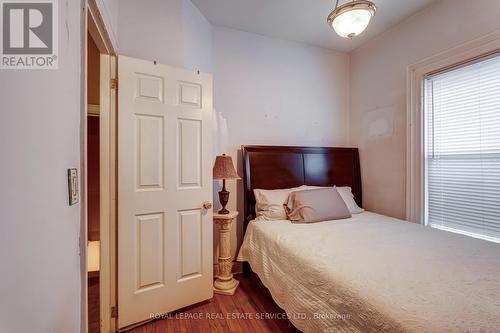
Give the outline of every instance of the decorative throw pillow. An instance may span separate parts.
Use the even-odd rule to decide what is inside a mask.
[[[339,193],[346,204],[351,214],[357,214],[361,213],[365,211],[364,209],[359,207],[355,201],[353,196],[351,187],[347,186],[338,186],[340,187],[336,187]],[[306,185],[302,185],[307,189],[313,189],[328,188],[332,188],[330,187],[312,186]]]
[[[328,187],[330,188],[325,188],[297,191],[293,191],[289,196],[288,201],[285,207],[288,219],[295,223],[309,223],[348,218],[352,217],[347,206],[335,187]]]

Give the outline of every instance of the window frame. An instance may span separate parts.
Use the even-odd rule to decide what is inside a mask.
[[[425,206],[426,202],[426,164],[425,155],[426,119],[424,111],[424,81],[427,76],[447,71],[465,65],[496,53],[500,52],[500,31],[496,31],[482,37],[460,45],[411,65],[407,67],[407,140],[406,163],[406,217],[408,221],[425,225],[427,220],[426,216],[427,210]]]
[[[432,97],[428,98],[429,96],[428,92],[429,86],[427,80],[432,80],[437,76],[443,75],[476,64],[496,58],[497,64],[500,60],[500,52],[492,52],[457,65],[423,77],[423,92],[422,109],[424,119],[423,128],[423,138],[424,160],[423,170],[424,177],[423,214],[423,222],[425,226],[430,226],[437,229],[461,234],[498,243],[500,243],[500,237],[491,236],[484,233],[479,233],[471,229],[467,230],[463,228],[442,225],[437,223],[433,223],[429,219],[429,182],[428,178],[429,172],[429,160],[430,152],[429,140],[430,134],[430,126],[431,118],[428,113],[431,112],[433,118],[435,114],[435,110],[428,110],[429,102],[434,103],[434,81],[431,83]],[[476,159],[482,160],[481,152],[474,153],[480,156],[473,158],[470,155],[468,161],[472,161]],[[432,132],[436,128],[433,125]],[[478,68],[472,71],[478,71]]]

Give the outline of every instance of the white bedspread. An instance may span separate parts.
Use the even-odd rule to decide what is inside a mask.
[[[365,211],[349,219],[309,224],[293,224],[288,221],[253,221],[249,224],[238,259],[248,261],[272,295],[276,303],[287,312],[295,326],[305,332],[500,332],[500,244],[493,243],[421,226]]]

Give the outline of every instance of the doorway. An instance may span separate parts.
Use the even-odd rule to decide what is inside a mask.
[[[211,298],[213,294],[212,256],[203,254],[212,252],[212,212],[209,208],[212,197],[211,162],[212,78],[210,74],[162,65],[155,62],[121,56],[119,60],[120,83],[118,88],[116,59],[94,0],[87,0],[88,47],[85,51],[86,95],[88,101],[84,121],[84,189],[85,197],[83,230],[85,246],[81,246],[85,263],[82,275],[84,331],[107,333],[128,328],[151,318],[151,313],[166,313]],[[120,118],[117,119],[116,102],[120,102]],[[120,214],[120,229],[117,228],[117,215]]]
[[[83,309],[84,315],[84,332],[96,333],[101,332],[116,332],[116,255],[116,138],[116,62],[114,51],[95,2],[88,0],[87,5],[87,23],[85,56],[86,92],[86,110],[83,122],[85,147],[83,172],[85,181],[84,189],[85,197],[83,230],[85,235],[85,245],[82,252],[85,259],[82,282],[84,293]]]
[[[87,248],[88,268],[87,289],[88,305],[88,333],[100,333],[100,302],[99,293],[100,253],[100,189],[99,164],[100,166],[99,141],[99,127],[100,61],[100,53],[91,35],[87,33],[87,142]]]

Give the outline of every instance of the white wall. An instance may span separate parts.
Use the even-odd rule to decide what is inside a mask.
[[[363,204],[366,209],[384,214],[401,218],[405,217],[406,100],[406,67],[425,58],[484,35],[500,28],[500,21],[498,17],[500,10],[500,1],[492,0],[443,0],[436,3],[398,25],[354,51],[351,55],[351,84],[350,143],[360,148],[363,183]],[[369,128],[376,130],[378,126],[380,136],[368,136]]]
[[[0,185],[0,210],[2,214],[0,224],[0,260],[1,264],[0,287],[0,332],[35,332],[44,333],[80,331],[80,308],[81,284],[78,240],[80,227],[80,204],[68,207],[67,168],[76,167],[80,169],[81,61],[82,28],[81,23],[82,6],[81,1],[59,1],[59,70],[0,70],[0,150],[1,162]]]
[[[182,0],[183,32],[183,62],[185,68],[213,73],[212,33],[212,26],[198,9],[190,0]]]
[[[118,18],[119,0],[95,0],[107,31],[112,44],[115,50],[119,50],[118,39]]]
[[[147,6],[141,1],[135,0],[120,0],[118,8],[118,36],[119,54],[150,60],[155,60],[163,64],[208,72],[212,72],[212,26],[192,3],[188,0],[149,0]]]
[[[222,112],[228,123],[229,146],[227,151],[233,158],[234,163],[240,164],[239,148],[243,144],[333,146],[348,144],[349,116],[349,55],[303,44],[270,38],[225,28],[215,27],[213,43],[214,57],[214,104],[217,111]],[[241,181],[237,192],[235,182],[230,180],[228,189],[231,193],[229,205],[230,210],[238,208],[240,215],[238,226],[233,229],[232,246],[234,254],[241,237],[243,210]],[[241,175],[241,165],[238,166]]]

